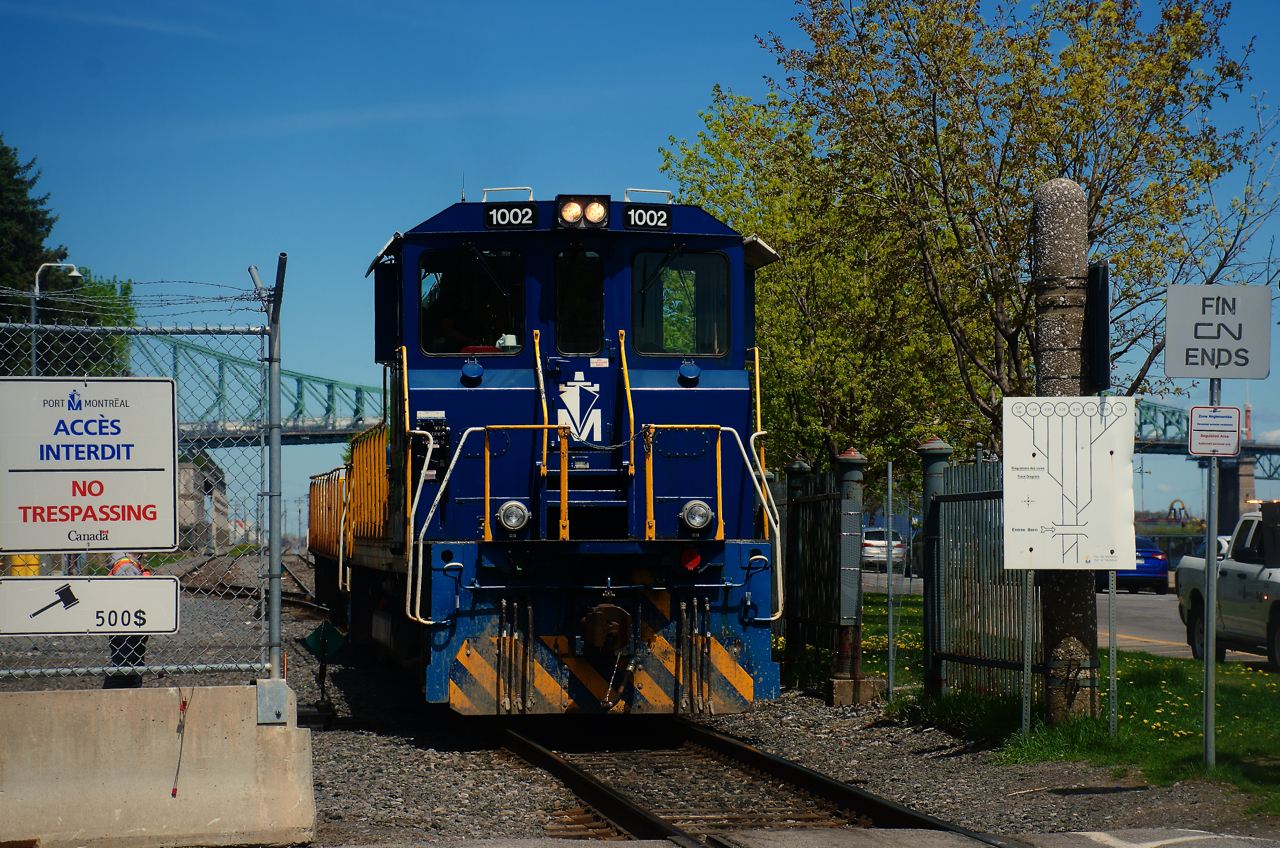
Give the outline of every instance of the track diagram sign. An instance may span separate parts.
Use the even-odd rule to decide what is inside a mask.
[[[172,550],[178,544],[177,477],[177,431],[174,381],[167,379],[127,378],[0,378],[0,552],[30,553],[99,550]]]
[[[0,635],[164,634],[177,632],[179,625],[179,579],[171,576],[121,577],[34,577],[0,578]]]
[[[1004,455],[1004,518],[1005,568],[1010,569],[1134,570],[1136,564],[1132,470],[1135,406],[1130,398],[1066,397],[1058,398],[1006,398],[1003,403]]]
[[[1191,408],[1190,413],[1189,442],[1189,451],[1190,455],[1219,456],[1234,456],[1240,453],[1240,409],[1231,407],[1217,407],[1201,406]]]

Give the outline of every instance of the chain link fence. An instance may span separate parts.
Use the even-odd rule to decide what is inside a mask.
[[[261,675],[268,667],[268,527],[266,494],[268,489],[267,327],[88,327],[0,324],[0,376],[160,377],[177,381],[179,548],[171,553],[142,554],[140,559],[152,574],[177,576],[180,581],[180,629],[176,634],[146,636],[142,650],[111,651],[107,636],[0,636],[0,683],[7,688],[43,688],[99,685],[85,678],[127,674],[174,676],[225,673]],[[0,560],[0,573],[6,580],[39,575],[106,575],[108,554],[80,550],[59,554],[9,555]]]

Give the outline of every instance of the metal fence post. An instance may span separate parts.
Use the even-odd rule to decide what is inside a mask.
[[[287,254],[282,252],[279,256],[275,286],[271,297],[270,320],[269,385],[268,390],[269,412],[268,438],[269,456],[269,609],[269,658],[271,679],[282,679],[281,602],[281,521],[282,517],[281,420],[281,358],[280,313],[287,259]]]
[[[837,657],[834,678],[862,680],[862,610],[861,552],[863,505],[863,472],[868,460],[855,449],[851,447],[837,458],[840,480],[839,561],[839,635]]]
[[[802,479],[811,472],[811,466],[799,459],[795,459],[783,468],[786,476],[788,515],[787,513],[786,558],[787,594],[790,599],[789,605],[791,613],[786,616],[784,657],[789,664],[802,656],[801,622],[797,603],[800,594],[799,588],[803,581],[804,566],[801,557],[800,510],[796,501],[802,495]]]
[[[923,635],[925,672],[924,677],[924,694],[933,697],[942,695],[941,662],[934,657],[940,652],[941,618],[940,613],[941,567],[941,536],[940,505],[934,502],[935,497],[943,493],[943,471],[953,451],[952,447],[939,438],[933,437],[919,446],[917,452],[921,460],[923,481],[922,510],[924,517],[923,588]]]

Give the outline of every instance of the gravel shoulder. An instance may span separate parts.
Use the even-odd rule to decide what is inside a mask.
[[[774,701],[760,702],[750,713],[712,718],[706,724],[769,751],[913,808],[973,830],[1008,835],[1065,831],[1106,831],[1154,826],[1197,829],[1280,840],[1280,817],[1245,815],[1251,799],[1220,785],[1196,779],[1165,787],[1147,786],[1140,774],[1114,780],[1109,769],[1071,761],[1007,765],[999,763],[991,748],[964,742],[937,728],[902,727],[885,720],[879,704],[831,708],[818,698],[792,693]]]

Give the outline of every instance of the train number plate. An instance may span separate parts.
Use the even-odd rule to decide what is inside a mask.
[[[624,204],[622,220],[624,228],[631,230],[642,230],[666,232],[671,230],[671,207],[666,205],[646,204]]]
[[[538,221],[538,212],[536,203],[532,202],[485,203],[483,216],[486,229],[508,230],[513,229],[533,229],[537,227]]]

